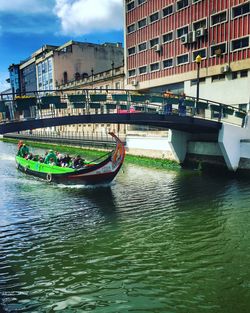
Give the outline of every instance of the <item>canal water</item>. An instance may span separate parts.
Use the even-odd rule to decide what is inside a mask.
[[[26,176],[16,170],[14,160],[16,145],[0,142],[0,193],[1,197],[0,208],[0,312],[77,312],[114,313],[119,312],[214,313],[246,313],[250,311],[250,181],[216,176],[206,176],[197,171],[175,171],[157,170],[126,164],[116,179],[110,186],[89,188],[80,186],[70,188],[58,185],[51,185]]]

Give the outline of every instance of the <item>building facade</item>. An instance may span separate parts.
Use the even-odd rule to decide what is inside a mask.
[[[18,93],[19,93],[21,89],[20,74],[19,68],[19,64],[11,64],[8,69],[9,73],[10,84],[11,88],[11,92]]]
[[[38,83],[37,89],[42,91],[43,90],[56,89],[63,85],[80,80],[93,75],[97,73],[105,71],[111,68],[111,64],[114,64],[114,68],[123,65],[124,55],[124,51],[120,43],[114,44],[111,43],[101,44],[86,43],[73,41],[70,41],[52,51],[50,51],[36,60]]]
[[[59,86],[59,90],[65,90],[65,93],[70,94],[80,94],[82,93],[81,89],[89,89],[89,94],[98,93],[102,93],[107,94],[110,98],[112,93],[120,93],[124,89],[125,83],[125,79],[124,66],[115,67],[113,63],[112,63],[110,68],[104,71],[75,80]],[[129,127],[128,125],[106,124],[79,124],[77,125],[68,125],[57,127],[57,131],[61,134],[66,134],[70,133],[75,134],[85,134],[90,137],[92,133],[97,136],[101,134],[107,134],[110,130],[121,136],[125,136]],[[86,114],[86,109],[77,109],[71,108],[68,110],[68,114]]]
[[[223,102],[229,104],[248,103],[250,94],[249,90],[250,82],[250,1],[237,0],[127,0],[124,2],[125,16],[125,65],[127,76],[126,82],[127,86],[141,91],[162,92],[168,89],[178,93],[182,91],[191,96],[196,96],[197,78],[197,63],[195,62],[197,55],[201,56],[199,85],[200,89],[200,97]]]
[[[57,48],[57,46],[45,45],[39,49],[32,54],[27,60],[21,62],[19,66],[21,91],[23,94],[28,93],[30,93],[37,90],[38,78],[36,66],[36,60],[42,58],[48,53],[53,50]]]

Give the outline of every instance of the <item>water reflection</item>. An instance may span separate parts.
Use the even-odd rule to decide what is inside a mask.
[[[3,147],[11,156],[0,154],[0,176],[4,182],[0,187],[2,197],[0,227],[0,293],[4,307],[9,312],[54,312],[59,310],[66,312],[169,312],[180,313],[184,312],[223,313],[246,312],[250,305],[248,297],[250,279],[249,262],[249,251],[250,193],[247,182],[224,177],[209,177],[198,172],[181,171],[174,172],[146,169],[131,165],[125,165],[124,172],[120,172],[115,182],[108,186],[89,188],[51,185],[26,176],[16,171],[12,154],[12,146],[8,145]]]

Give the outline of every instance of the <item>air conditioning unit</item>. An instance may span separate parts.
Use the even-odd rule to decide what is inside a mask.
[[[188,35],[186,34],[180,37],[180,42],[183,44],[187,44],[188,42]]]
[[[203,37],[205,35],[206,29],[204,28],[200,28],[196,30],[196,37]]]
[[[161,45],[159,44],[155,44],[157,45],[153,46],[154,51],[159,52],[161,52]]]
[[[188,43],[192,43],[196,42],[196,31],[192,31],[188,33]]]
[[[229,70],[231,70],[229,65],[223,65],[225,66],[221,67],[221,74],[227,73],[231,71]]]
[[[137,86],[138,85],[138,81],[136,80],[132,80],[131,82],[132,86]]]

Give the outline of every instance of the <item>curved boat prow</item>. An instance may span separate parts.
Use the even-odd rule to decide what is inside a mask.
[[[115,139],[116,143],[116,147],[112,154],[112,162],[116,163],[117,162],[121,163],[122,164],[124,160],[125,156],[125,149],[124,145],[120,139],[112,132],[109,132],[109,136],[110,135]]]

